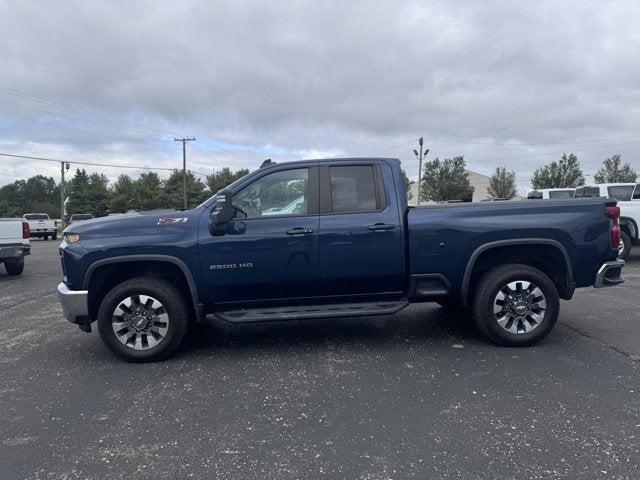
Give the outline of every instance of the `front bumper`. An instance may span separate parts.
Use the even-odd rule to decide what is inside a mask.
[[[88,291],[84,290],[70,290],[62,281],[57,288],[58,297],[62,307],[65,318],[70,322],[79,325],[81,329],[90,331],[90,322],[88,308]]]
[[[594,287],[599,288],[612,286],[620,284],[624,282],[622,275],[622,269],[625,264],[624,260],[619,259],[603,263],[598,270],[594,282]]]

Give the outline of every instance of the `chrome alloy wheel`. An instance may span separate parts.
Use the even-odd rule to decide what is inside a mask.
[[[625,248],[625,244],[623,239],[622,236],[621,236],[618,248],[618,257],[621,258],[624,253]]]
[[[152,348],[165,339],[169,325],[169,317],[165,307],[155,298],[144,295],[133,295],[122,300],[114,310],[112,320],[112,327],[117,339],[124,345],[135,350],[146,350]]]
[[[522,280],[517,280],[509,283],[500,289],[494,299],[493,310],[497,323],[504,329],[513,334],[523,334],[531,332],[539,326],[544,318],[546,310],[546,299],[541,289],[531,282]]]

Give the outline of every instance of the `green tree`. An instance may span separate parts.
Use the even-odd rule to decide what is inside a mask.
[[[167,197],[168,207],[178,209],[183,208],[183,172],[180,170],[173,170],[169,177],[164,183],[164,192]],[[204,183],[190,171],[187,171],[186,176],[187,204],[189,209],[205,200],[206,196]]]
[[[111,194],[109,202],[109,210],[113,213],[123,213],[136,207],[136,192],[135,183],[128,175],[122,174],[118,178],[111,189]]]
[[[466,163],[463,156],[457,156],[450,159],[439,160],[436,156],[435,160],[425,162],[420,191],[420,200],[444,201],[451,200],[463,200],[468,201],[473,192],[469,182],[469,176],[466,170]]]
[[[493,198],[505,198],[510,199],[516,196],[516,174],[512,171],[507,171],[505,167],[497,167],[495,173],[490,177],[489,186],[487,190],[488,195]]]
[[[558,162],[554,161],[535,170],[532,177],[531,182],[534,189],[551,188],[573,188],[584,185],[585,179],[576,155],[572,153],[568,155],[565,153]]]
[[[105,175],[95,173],[89,176],[89,183],[85,198],[86,204],[86,208],[85,212],[72,212],[75,213],[90,213],[97,217],[102,216],[106,216],[108,213],[108,208],[110,197],[110,192],[108,186],[108,179]]]
[[[411,181],[406,174],[405,170],[401,168],[401,174],[403,182],[405,187],[406,195],[407,200],[411,200],[413,196],[411,192],[411,186],[415,183]]]
[[[17,217],[21,216],[25,213],[27,213],[24,190],[26,182],[23,180],[18,180],[0,188],[0,197],[3,201],[2,206],[2,211],[0,211],[0,217]]]
[[[85,169],[76,169],[74,176],[69,183],[67,187],[67,200],[65,209],[67,218],[74,213],[92,213],[88,210],[89,206],[88,203],[89,177]]]
[[[139,179],[134,182],[134,209],[139,210],[150,210],[162,208],[168,208],[169,205],[163,189],[163,183],[156,172],[150,172],[141,174]]]
[[[246,169],[242,169],[232,172],[229,167],[224,167],[218,171],[214,170],[211,174],[206,176],[206,185],[211,195],[226,187],[238,179],[248,174],[250,170]]]
[[[68,195],[68,199],[66,205],[66,214],[67,218],[76,213],[89,213],[95,216],[105,216],[108,212],[108,206],[110,193],[108,187],[108,179],[105,175],[96,173],[88,175],[85,169],[77,169],[75,174],[69,184]]]
[[[622,159],[620,155],[613,155],[613,156],[604,160],[602,166],[594,176],[595,183],[634,183],[638,177],[637,172],[633,169],[629,163],[622,164]]]

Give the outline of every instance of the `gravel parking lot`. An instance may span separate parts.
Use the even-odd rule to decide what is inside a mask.
[[[0,276],[0,455],[1,479],[147,478],[152,479],[214,478],[332,478],[366,479],[409,478],[638,478],[640,463],[640,250],[637,246],[625,270],[626,283],[616,289],[579,291],[572,302],[562,302],[561,325],[542,344],[522,350],[487,345],[462,317],[448,315],[436,305],[413,306],[396,316],[235,326],[210,321],[201,326],[178,357],[158,364],[126,364],[109,354],[95,332],[86,335],[64,320],[54,291],[61,276],[56,242],[35,241],[22,277]]]

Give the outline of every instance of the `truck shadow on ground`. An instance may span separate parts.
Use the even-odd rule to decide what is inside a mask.
[[[231,324],[213,318],[195,326],[194,331],[182,350],[182,354],[187,356],[209,353],[222,350],[232,350],[311,349],[317,347],[324,348],[328,345],[344,347],[355,346],[374,347],[388,345],[403,345],[408,343],[435,343],[439,344],[468,343],[486,343],[465,314],[449,312],[436,306],[417,305],[409,307],[404,311],[394,315],[379,317],[358,317],[280,322],[272,322],[241,324]]]

